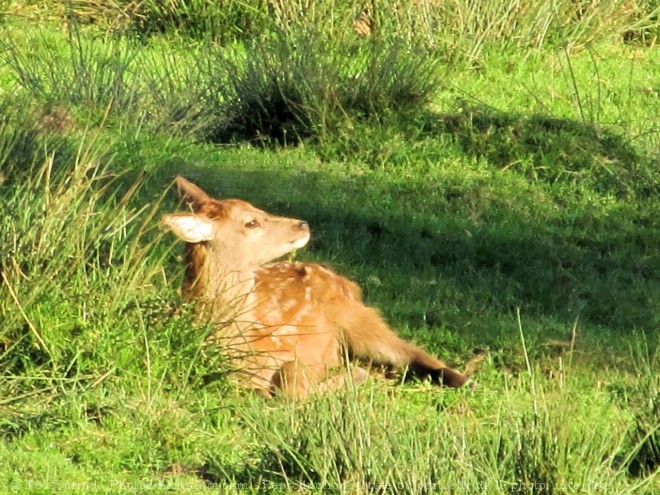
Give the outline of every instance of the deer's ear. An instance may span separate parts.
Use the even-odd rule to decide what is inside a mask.
[[[164,215],[162,223],[178,237],[182,240],[188,243],[196,243],[213,240],[214,235],[214,223],[211,219],[198,215],[186,213]]]
[[[175,181],[179,196],[183,202],[194,204],[194,206],[198,206],[203,203],[212,199],[212,198],[199,187],[191,182],[180,176],[176,176]]]

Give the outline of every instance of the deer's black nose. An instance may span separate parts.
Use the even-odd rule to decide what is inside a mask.
[[[309,226],[307,222],[303,221],[299,221],[301,222],[297,225],[300,230],[307,231],[309,230]]]

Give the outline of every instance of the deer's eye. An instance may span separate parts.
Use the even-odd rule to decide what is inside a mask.
[[[252,220],[248,222],[245,225],[246,228],[250,229],[254,228],[259,227],[259,222],[256,220]]]

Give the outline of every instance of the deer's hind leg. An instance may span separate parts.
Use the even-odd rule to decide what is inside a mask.
[[[314,377],[309,375],[310,371],[297,360],[285,362],[276,372],[271,381],[271,392],[274,395],[281,394],[288,398],[303,398],[307,396]]]
[[[272,381],[272,395],[282,394],[288,398],[303,398],[313,393],[325,393],[340,389],[351,383],[356,385],[366,380],[369,373],[363,368],[351,365],[350,369],[343,368],[341,372],[328,376],[326,367],[320,366],[306,366],[297,361],[288,361],[274,374]]]

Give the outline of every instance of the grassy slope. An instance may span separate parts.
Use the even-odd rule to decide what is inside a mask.
[[[214,357],[198,353],[204,330],[193,328],[187,316],[171,317],[175,297],[177,252],[164,252],[173,241],[150,232],[140,240],[147,254],[132,245],[140,219],[110,240],[110,258],[67,278],[57,274],[27,309],[28,317],[49,347],[53,363],[38,364],[42,354],[27,346],[17,359],[15,333],[3,334],[3,347],[13,352],[3,363],[11,375],[4,380],[0,425],[2,435],[0,483],[28,492],[47,493],[62,488],[116,492],[196,492],[207,482],[235,491],[244,488],[289,493],[302,481],[346,493],[375,492],[387,482],[391,491],[471,493],[478,485],[487,493],[518,491],[531,494],[540,482],[560,493],[597,493],[652,492],[655,480],[630,477],[616,466],[635,454],[635,426],[644,420],[656,427],[648,403],[658,384],[657,328],[660,311],[658,196],[646,177],[657,167],[659,51],[632,52],[606,48],[571,55],[572,76],[564,54],[490,53],[479,70],[449,72],[432,114],[410,123],[360,129],[334,142],[292,150],[263,150],[246,147],[217,147],[150,135],[131,128],[109,130],[93,146],[114,154],[110,169],[151,170],[145,186],[130,201],[130,208],[156,201],[175,173],[185,174],[215,194],[242,197],[275,212],[303,217],[313,226],[314,242],[300,257],[330,263],[362,284],[369,302],[379,307],[401,332],[460,366],[478,348],[490,351],[477,375],[478,391],[434,391],[422,385],[391,386],[377,380],[355,391],[302,404],[265,403],[227,388]],[[149,284],[133,288],[129,266],[138,266],[156,274],[137,276]],[[124,210],[102,200],[91,208],[106,216]],[[565,347],[574,324],[577,335],[572,355]],[[18,307],[3,300],[3,318]],[[3,197],[11,197],[11,177],[2,187]],[[81,224],[94,232],[92,215]],[[170,197],[158,211],[175,207]],[[117,311],[103,311],[116,299]],[[16,220],[4,217],[5,230]],[[165,255],[165,271],[157,271]]]

